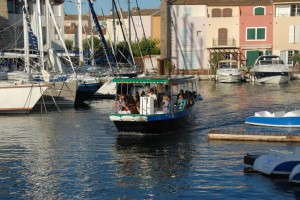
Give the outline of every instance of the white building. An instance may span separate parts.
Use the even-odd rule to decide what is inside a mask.
[[[11,38],[13,41],[11,48],[24,48],[23,25],[23,2],[14,0],[4,0],[7,1],[8,18],[8,22],[9,26],[12,26],[11,31]],[[48,48],[52,48],[56,50],[63,50],[63,47],[59,37],[59,35],[54,26],[54,24],[50,16],[49,11],[46,7],[45,0],[40,0],[41,4],[41,13],[42,35],[45,52]],[[64,0],[49,0],[60,32],[64,38]],[[30,21],[31,26],[34,34],[39,38],[38,29],[38,23],[37,0],[33,1],[28,1],[28,9]]]

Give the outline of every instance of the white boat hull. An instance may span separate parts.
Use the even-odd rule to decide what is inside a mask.
[[[255,83],[270,84],[279,84],[288,83],[290,80],[290,76],[282,75],[283,76],[280,75],[276,76],[271,76],[260,78],[254,77],[254,81]]]
[[[289,175],[289,182],[294,183],[298,183],[299,185],[300,181],[300,164],[299,164],[295,166]]]
[[[242,75],[217,75],[217,81],[221,83],[237,83],[241,82],[242,79]]]
[[[268,155],[262,155],[257,158],[254,162],[253,167],[254,170],[262,173],[268,175],[286,175],[290,174],[293,169],[296,165],[300,164],[300,148],[296,148],[294,152],[284,152],[271,150]]]
[[[17,85],[11,84],[1,84],[0,87],[0,113],[5,113],[9,114],[16,113],[29,113],[34,106],[46,90],[48,87],[47,85],[33,84],[21,84]]]

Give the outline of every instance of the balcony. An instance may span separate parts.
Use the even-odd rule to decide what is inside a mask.
[[[233,38],[222,39],[218,38],[213,38],[212,43],[212,47],[236,47],[236,40]]]

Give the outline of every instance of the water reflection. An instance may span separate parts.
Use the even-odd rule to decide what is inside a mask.
[[[286,179],[273,179],[257,174],[244,174],[243,156],[247,153],[261,154],[266,152],[271,148],[282,150],[291,150],[300,143],[285,143],[221,141],[209,141],[206,134],[212,129],[233,130],[265,132],[278,132],[299,133],[299,129],[288,129],[252,126],[244,124],[244,120],[255,112],[263,110],[274,111],[300,109],[299,82],[294,81],[287,85],[277,85],[219,84],[212,82],[199,82],[199,90],[205,99],[195,117],[195,124],[184,131],[163,135],[129,135],[118,133],[113,123],[109,122],[109,115],[113,110],[113,100],[103,100],[89,103],[85,108],[63,110],[62,112],[50,112],[46,114],[34,114],[27,116],[1,116],[0,153],[0,199],[132,199],[236,199],[245,194],[245,198],[262,199],[266,198],[285,199],[296,199],[299,195],[299,187],[288,184]]]
[[[123,187],[132,187],[153,189],[157,190],[159,188],[166,190],[172,190],[175,185],[166,185],[172,178],[172,182],[177,182],[176,179],[178,179],[178,187],[181,187],[179,182],[181,177],[186,177],[190,170],[191,165],[190,163],[196,153],[194,144],[191,139],[191,134],[177,133],[172,135],[168,134],[162,136],[154,135],[156,136],[126,135],[118,135],[115,147],[115,156],[117,159],[117,163],[118,167],[116,172],[119,177],[122,177],[118,183],[118,186]],[[188,186],[182,183],[182,187],[188,187]]]

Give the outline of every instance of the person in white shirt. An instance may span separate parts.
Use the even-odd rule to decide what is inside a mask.
[[[150,89],[148,93],[149,98],[150,97],[153,97],[155,101],[156,99],[157,101],[157,95],[155,94],[153,89]]]

